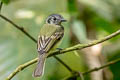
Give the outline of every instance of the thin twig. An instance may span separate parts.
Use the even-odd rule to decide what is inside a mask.
[[[69,70],[67,71],[73,72],[73,70],[66,64],[60,59],[56,56],[53,57],[55,58],[63,64],[64,64],[64,66]]]
[[[24,30],[24,28],[19,26],[9,19],[1,14],[0,13],[0,17],[11,24],[16,28],[21,31],[32,40],[36,43],[37,43],[37,40],[34,40],[36,39],[32,37],[29,33]]]
[[[82,73],[80,72],[78,72],[79,76],[80,76],[81,80],[84,80],[84,77]]]
[[[57,52],[62,53],[60,52],[64,53],[76,50],[84,49],[85,48],[98,44],[110,39],[120,34],[120,30],[119,30],[115,32],[106,37],[103,38],[99,40],[97,40],[87,44],[79,44],[72,47],[67,48],[60,51],[54,51],[53,54],[55,55],[50,55],[47,57],[50,57],[56,55]],[[101,69],[110,65],[116,63],[120,61],[120,59],[117,60],[109,62],[106,66],[104,66],[101,68],[97,68],[96,70],[96,68],[87,72],[82,73],[85,74]],[[20,70],[16,70],[20,67],[18,67],[14,72],[9,75],[11,75],[15,74],[15,75],[11,77],[12,76],[8,76],[7,80],[8,79],[9,80],[16,75],[19,71]],[[29,65],[31,65],[35,63],[36,61],[37,63],[37,58],[36,58],[31,61],[29,62],[31,63],[27,62],[28,65],[31,64]],[[21,66],[25,68],[29,66],[25,66],[24,65],[24,64]],[[77,49],[77,47],[78,47],[78,48]],[[26,63],[25,62],[25,64],[26,64]],[[28,64],[28,63],[29,63],[30,64]]]
[[[111,61],[104,65],[100,67],[97,67],[88,71],[81,73],[84,75],[88,74],[92,72],[97,71],[104,68],[109,66],[118,62],[120,62],[120,58],[116,59],[112,61]]]
[[[19,26],[12,21],[6,17],[0,14],[0,17],[5,20],[11,24],[19,30],[21,31],[33,41],[36,43],[37,43],[37,40],[30,35],[29,33],[24,30],[24,28]],[[73,70],[69,70],[72,69],[68,66],[66,65],[68,64],[66,64],[60,59],[56,56],[54,58],[58,60],[58,61],[70,71],[71,71]]]
[[[1,0],[0,5],[0,13],[1,15],[1,11],[3,3]]]
[[[53,55],[63,54],[63,53],[70,52],[75,50],[80,50],[85,48],[90,47],[92,46],[104,42],[120,34],[120,30],[118,30],[115,32],[105,37],[98,40],[95,40],[91,42],[86,44],[77,44],[77,45],[62,50],[60,52],[59,51],[54,51],[54,52],[52,52],[52,54],[48,56],[53,56]],[[59,52],[59,53],[58,53]]]
[[[38,58],[37,58],[35,59],[34,59],[24,64],[23,64],[16,68],[14,72],[9,75],[6,79],[6,80],[10,80],[19,72],[31,65],[35,63],[36,63]],[[92,72],[97,71],[104,68],[116,63],[120,62],[120,58],[117,59],[112,61],[111,61],[104,65],[100,67],[95,68],[88,71],[81,73],[84,75],[86,75]],[[79,77],[79,73],[78,75],[75,76],[78,77]],[[74,76],[70,76],[69,78],[72,77]]]
[[[9,75],[6,79],[7,80],[11,80],[16,74],[24,69],[29,66],[35,63],[36,63],[38,58],[35,59],[30,61],[22,65],[21,65],[15,69],[15,71]]]
[[[52,52],[54,54],[50,55],[49,56],[49,57],[54,55],[61,54],[72,51],[77,50],[81,50],[81,49],[89,47],[103,42],[108,40],[120,34],[120,30],[117,31],[108,36],[98,40],[96,40],[90,43],[86,44],[80,44],[73,46],[69,48],[64,49],[59,52],[60,51],[56,51]],[[27,36],[35,42],[37,42],[33,37],[24,30],[24,28],[17,25],[13,22],[4,16],[0,14],[0,17],[10,23],[15,27],[21,31]],[[35,64],[33,63],[37,62],[37,58],[35,59],[34,59],[30,62],[27,63],[29,64],[25,64],[28,66],[23,66],[22,69],[20,65],[20,68],[22,70],[30,65]],[[16,74],[14,75],[13,75],[14,77],[19,71],[18,72],[19,68],[19,67],[18,67],[15,72],[14,72],[9,75]],[[9,79],[9,78],[8,77],[8,79]]]
[[[104,65],[100,67],[97,67],[93,69],[83,72],[82,71],[82,75],[86,75],[93,72],[100,70],[107,67],[117,63],[120,62],[120,58],[117,59],[112,61],[111,61]],[[78,72],[75,76],[71,76],[67,77],[67,79],[65,80],[70,79],[74,77],[79,77],[79,73]]]

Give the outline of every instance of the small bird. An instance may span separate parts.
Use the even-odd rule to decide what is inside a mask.
[[[33,77],[38,77],[42,76],[44,72],[44,68],[45,62],[46,59],[49,54],[48,54],[51,50],[51,49],[55,48],[56,44],[61,40],[64,34],[64,28],[61,24],[62,22],[66,22],[66,21],[61,15],[57,14],[53,14],[49,16],[46,20],[46,25],[45,23],[41,29],[40,28],[40,33],[38,37],[37,47],[38,53],[38,61],[37,66],[33,73]]]

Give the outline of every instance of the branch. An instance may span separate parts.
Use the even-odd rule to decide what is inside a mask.
[[[100,67],[97,67],[93,69],[89,70],[80,74],[85,75],[86,75],[93,72],[100,70],[107,67],[117,63],[120,62],[120,58],[117,59],[112,61],[111,61],[104,65]],[[79,73],[78,72],[75,76],[71,76],[66,79],[69,79],[75,77],[79,77]]]
[[[110,39],[120,34],[120,30],[117,31],[111,34],[106,37],[103,38],[99,40],[92,41],[91,43],[85,44],[79,44],[72,47],[67,48],[60,51],[55,51],[51,53],[52,55],[47,56],[49,57],[59,54],[57,53],[61,54],[72,51],[77,50],[83,49],[97,44],[101,43]],[[102,67],[98,68],[96,68],[87,72],[82,73],[84,74],[87,74],[94,71],[101,69],[110,65],[116,63],[120,61],[120,59],[113,61],[107,64]],[[25,68],[29,66],[30,65],[35,64],[33,63],[37,62],[37,59],[39,58],[36,58],[22,65],[22,68],[20,66],[20,69],[24,69]],[[8,76],[7,80],[9,80],[16,75],[19,71],[19,66],[14,72],[9,75],[11,76]],[[26,66],[27,63],[28,66]],[[25,66],[24,67],[24,65],[25,65]]]
[[[16,28],[22,32],[32,40],[36,43],[37,43],[37,39],[36,41],[35,38],[34,38],[28,33],[24,30],[24,28],[19,26],[9,19],[1,14],[0,13],[0,17],[11,24]]]
[[[15,69],[15,71],[10,74],[6,79],[7,80],[11,80],[16,74],[24,69],[29,66],[35,63],[36,63],[38,58],[35,59],[30,61],[22,65],[21,65]]]
[[[36,63],[38,58],[37,58],[35,59],[34,59],[24,64],[23,64],[16,68],[16,70],[7,77],[6,80],[11,80],[16,74],[24,69],[29,66],[35,63]],[[120,62],[120,58],[117,59],[112,61],[111,61],[104,65],[100,67],[95,68],[88,71],[81,73],[84,75],[85,75],[92,72],[97,71],[104,68],[116,63]],[[74,76],[77,77],[79,76],[79,72],[77,75]],[[68,78],[74,77],[72,76]]]
[[[49,55],[49,57],[55,55],[61,54],[72,51],[77,50],[81,50],[81,49],[89,47],[103,42],[108,40],[120,34],[120,30],[117,31],[108,36],[98,40],[92,41],[91,43],[85,44],[79,44],[72,47],[67,48],[60,51],[55,51],[51,53],[53,54]],[[4,16],[0,14],[0,17],[10,23],[15,27],[21,31],[27,36],[31,39],[36,43],[38,41],[36,40],[29,34],[24,30],[24,28],[19,26]],[[14,76],[21,70],[22,70],[30,65],[35,64],[33,63],[37,62],[37,58],[35,59],[34,59],[31,61],[24,64],[26,65],[21,68],[21,66],[17,68],[14,72],[9,75],[11,77],[7,79],[10,79]],[[66,67],[64,64],[66,63],[62,64]]]
[[[120,30],[117,31],[105,37],[98,40],[95,40],[87,44],[78,44],[74,46],[64,49],[60,51],[55,51],[51,53],[52,54],[48,56],[51,56],[61,54],[69,52],[76,50],[80,50],[85,48],[90,47],[97,44],[101,43],[110,39],[120,34]]]
[[[21,31],[33,41],[36,43],[37,43],[37,40],[30,35],[29,33],[24,30],[24,28],[19,26],[12,21],[6,17],[0,14],[0,17],[11,24],[16,28]],[[72,73],[72,70],[69,66],[56,56],[53,57],[56,59],[64,66]],[[2,7],[2,2],[1,5],[0,7]],[[37,60],[36,61],[37,63]]]
[[[56,56],[53,57],[55,58],[63,64],[64,64],[64,65],[68,70],[69,71],[72,73],[73,72],[75,72],[67,65],[60,59]]]
[[[1,0],[0,5],[0,12],[1,14],[1,10],[2,8],[3,2]]]
[[[112,61],[111,61],[104,65],[100,67],[97,67],[88,71],[81,73],[84,75],[88,74],[92,72],[97,71],[104,68],[116,63],[120,62],[120,58],[119,58],[117,59],[116,59]]]

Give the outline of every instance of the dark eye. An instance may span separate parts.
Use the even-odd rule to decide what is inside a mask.
[[[56,20],[56,18],[53,19]]]

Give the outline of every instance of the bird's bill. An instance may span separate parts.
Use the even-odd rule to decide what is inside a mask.
[[[62,22],[66,22],[68,20],[62,19],[61,20]]]

